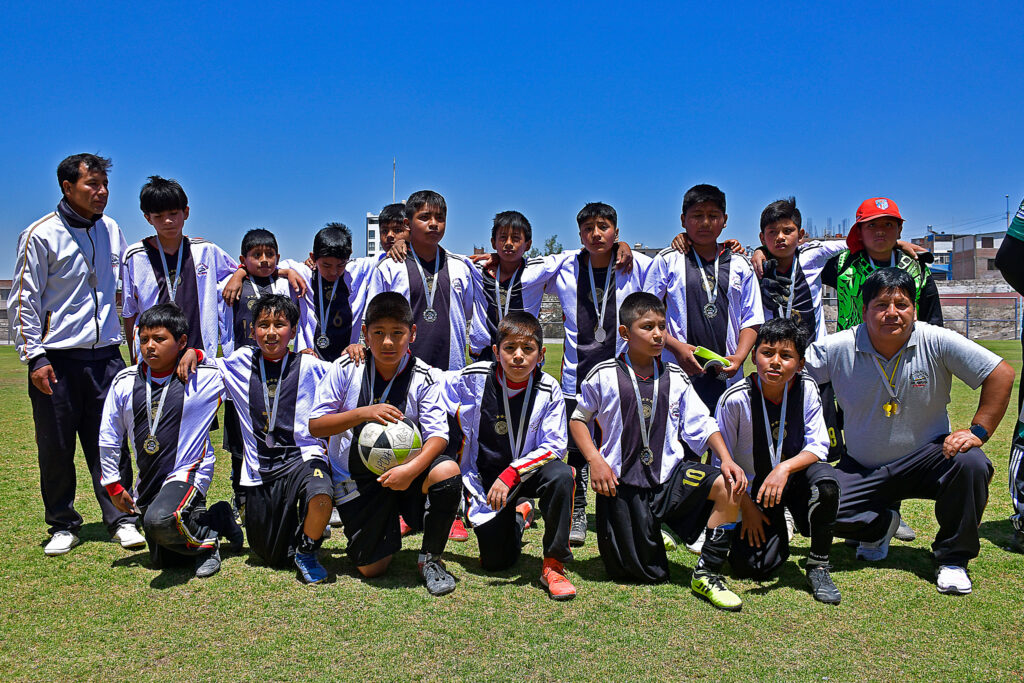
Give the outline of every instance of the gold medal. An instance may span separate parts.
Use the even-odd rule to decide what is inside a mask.
[[[504,420],[498,420],[494,425],[494,429],[496,433],[500,435],[504,435],[508,434],[508,423]]]
[[[155,435],[151,434],[144,440],[143,448],[148,455],[155,455],[159,451],[160,445],[158,440]]]
[[[642,399],[643,412],[643,416],[645,420],[650,420],[652,413],[652,401],[648,399]]]

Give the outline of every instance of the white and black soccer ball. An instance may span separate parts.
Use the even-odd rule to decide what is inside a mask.
[[[374,421],[365,424],[359,434],[358,451],[363,462],[370,471],[378,475],[416,456],[422,448],[422,438],[416,425],[406,417],[398,422],[385,425]]]

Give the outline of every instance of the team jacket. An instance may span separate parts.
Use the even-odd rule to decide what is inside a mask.
[[[16,346],[21,362],[30,364],[31,369],[44,363],[46,350],[94,349],[121,344],[122,336],[116,306],[116,294],[126,242],[116,222],[105,215],[90,228],[74,228],[57,212],[51,212],[28,227],[19,235],[14,275],[8,302],[9,323],[14,329]],[[95,271],[95,287],[90,282],[90,276]]]
[[[653,463],[647,467],[640,460],[642,445],[639,416],[634,390],[628,374],[632,372],[621,356],[595,366],[581,385],[577,408],[572,417],[584,422],[596,419],[601,428],[602,443],[598,444],[601,455],[622,483],[644,488],[653,488],[666,480],[676,464],[682,461],[685,455],[684,442],[694,453],[701,454],[707,449],[707,441],[719,428],[681,368],[673,363],[661,363],[658,402],[655,413],[646,422],[654,421],[649,443],[653,453]],[[637,378],[646,414],[651,411],[654,385],[653,378]]]
[[[769,448],[764,427],[763,399],[755,373],[729,388],[720,399],[716,412],[717,422],[728,450],[735,462],[743,468],[749,482],[749,490],[755,493],[773,468],[770,449],[775,447],[779,427],[781,406],[768,402],[767,407],[773,442]],[[786,460],[805,450],[826,462],[830,443],[817,386],[809,376],[801,373],[797,377],[798,381],[789,390],[781,459]]]
[[[134,452],[138,470],[134,497],[139,505],[144,507],[151,502],[164,484],[171,481],[185,482],[206,493],[214,471],[215,455],[209,436],[209,429],[220,404],[223,386],[220,375],[214,367],[201,365],[187,383],[182,383],[174,374],[153,381],[152,404],[147,407],[146,384],[146,366],[139,363],[117,373],[105,400],[99,434],[99,443],[103,486],[120,481],[119,466],[123,436],[128,435],[130,448]],[[150,431],[145,411],[155,413],[163,392],[168,392],[156,432],[159,448],[155,454],[147,453],[144,446]]]
[[[442,396],[437,371],[416,358],[411,358],[395,377],[386,402],[398,408],[406,417],[419,426],[423,444],[431,437],[449,438],[446,405]],[[378,402],[389,382],[377,375],[374,379],[370,375],[370,363],[364,362],[357,366],[347,355],[330,365],[329,371],[316,389],[316,396],[308,419],[345,412]],[[340,504],[355,499],[359,494],[356,481],[375,476],[366,467],[357,451],[361,426],[330,437],[327,448],[335,489],[335,503]]]
[[[182,259],[180,282],[175,293],[175,301],[183,310],[189,322],[188,343],[191,348],[201,348],[209,358],[217,356],[220,326],[220,282],[237,271],[237,263],[220,247],[201,238],[186,237],[182,239],[181,249],[185,249]],[[163,264],[158,251],[159,246],[153,247],[145,240],[130,245],[125,254],[122,315],[126,318],[136,318],[135,329],[137,333],[137,317],[146,310],[158,304],[170,302]],[[169,269],[173,272],[177,265],[177,253],[164,255]],[[138,337],[136,333],[133,355],[138,356]]]
[[[828,334],[822,307],[823,286],[822,273],[829,259],[847,249],[845,241],[840,240],[808,241],[798,247],[790,272],[785,275],[794,278],[792,316],[806,331],[810,342],[821,339]],[[764,310],[764,321],[785,314],[785,310],[780,308],[772,299],[764,294],[762,278],[762,299]]]
[[[666,300],[667,331],[675,338],[695,346],[703,346],[723,355],[730,355],[736,352],[739,334],[742,329],[763,324],[764,317],[759,285],[751,265],[742,257],[723,249],[720,256],[719,272],[713,275],[718,293],[716,302],[719,312],[715,318],[708,320],[701,311],[708,301],[693,250],[684,255],[671,248],[666,248],[656,256],[647,272],[642,289]],[[663,360],[675,360],[674,354],[666,349],[663,354]],[[741,377],[738,373],[729,383],[737,382]]]
[[[244,346],[256,347],[256,342],[252,334],[253,322],[252,310],[257,300],[262,296],[268,294],[276,294],[288,297],[295,303],[296,297],[285,277],[269,278],[265,283],[248,275],[244,280],[239,300],[230,306],[223,300],[223,290],[231,279],[230,275],[220,281],[218,288],[218,301],[222,355],[230,356],[235,350]],[[300,316],[300,330],[303,321]]]
[[[305,295],[299,301],[300,321],[295,343],[296,350],[312,349],[322,360],[335,361],[350,344],[357,343],[360,338],[362,319],[370,277],[378,259],[368,258],[348,260],[343,276],[335,283],[323,283],[324,305],[328,323],[325,330],[319,318],[320,275],[303,263],[290,260],[283,261],[281,266],[294,270],[303,277],[307,287]],[[325,331],[330,345],[323,349],[317,346],[316,339]],[[340,287],[331,299],[331,289],[334,287]]]
[[[529,397],[525,396],[525,387],[509,398],[510,415],[506,416],[497,364],[492,362],[481,362],[470,365],[460,371],[445,374],[445,396],[450,413],[455,414],[462,431],[460,451],[463,481],[470,503],[468,513],[470,522],[475,526],[485,523],[498,513],[487,505],[487,494],[496,479],[500,479],[511,488],[528,479],[549,462],[564,459],[567,446],[567,427],[564,398],[556,380],[538,369],[534,373],[534,381]],[[526,413],[520,454],[514,458],[508,436],[511,431],[515,435],[524,409]]]
[[[301,461],[325,460],[324,443],[309,434],[308,420],[317,385],[328,372],[331,365],[308,354],[289,352],[284,377],[281,377],[281,361],[265,363],[270,388],[269,398],[272,403],[277,392],[283,392],[278,403],[275,426],[272,432],[274,446],[266,444],[269,410],[264,401],[259,364],[259,348],[243,347],[228,357],[217,358],[212,361],[221,371],[227,397],[233,401],[239,415],[244,447],[244,463],[240,483],[245,486],[261,485],[288,472]],[[203,363],[212,363],[207,357]]]
[[[497,344],[497,326],[502,316],[499,306],[502,310],[507,306],[508,311],[526,311],[539,318],[545,285],[558,269],[551,267],[557,262],[548,257],[539,257],[528,260],[524,259],[509,279],[496,285],[496,278],[484,270],[480,264],[474,264],[474,273],[478,280],[478,285],[486,303],[486,322],[489,338],[489,344]]]
[[[479,275],[468,259],[440,248],[439,263],[435,264],[436,274],[432,276],[427,263],[423,266],[429,281],[437,280],[433,304],[438,319],[428,323],[423,316],[427,307],[425,287],[411,253],[402,264],[389,259],[382,259],[373,272],[367,302],[380,292],[389,291],[399,292],[408,298],[413,310],[417,339],[411,346],[412,354],[429,365],[445,370],[456,370],[466,366],[466,347],[468,342],[471,354],[477,355],[491,342],[485,322],[486,305],[483,295],[479,290]]]
[[[556,271],[547,284],[546,291],[557,295],[562,305],[564,329],[564,342],[561,381],[562,390],[566,396],[575,396],[578,391],[578,379],[585,376],[599,363],[610,359],[625,350],[626,343],[618,333],[618,310],[626,296],[643,289],[643,280],[652,260],[640,253],[633,253],[633,266],[629,273],[614,270],[613,280],[615,289],[608,294],[603,325],[606,340],[599,342],[595,338],[598,319],[598,310],[604,297],[605,269],[595,270],[596,306],[590,283],[588,267],[589,253],[584,249],[546,258],[544,267],[557,267]],[[614,254],[609,268],[615,269]]]

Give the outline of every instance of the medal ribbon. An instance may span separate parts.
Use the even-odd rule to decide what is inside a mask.
[[[436,290],[437,279],[435,274],[435,279],[428,285],[425,271],[415,251],[411,248],[409,252],[413,259],[419,272],[424,289],[427,306],[428,309],[432,309],[434,297]],[[439,247],[437,247],[435,254],[435,267],[440,269],[439,258]]]
[[[761,390],[762,408],[766,437],[773,469],[781,462],[783,442],[785,429],[784,429],[787,412],[789,385],[788,381],[784,389],[781,407],[778,436],[773,448],[773,438],[771,430],[771,426],[766,406],[767,400],[764,395],[763,385],[758,377],[758,383]]]
[[[370,404],[381,403],[385,402],[396,379],[405,369],[411,356],[411,352],[407,352],[402,359],[396,372],[386,386],[379,400],[375,400],[375,384],[376,374],[374,361],[371,354],[368,365],[368,372],[370,379]]]
[[[149,433],[148,436],[155,437],[157,431],[164,407],[166,398],[169,393],[169,388],[164,384],[155,414],[151,414],[152,400],[152,377],[151,370],[147,364],[146,375],[147,380],[146,385],[147,408],[146,413]]]
[[[268,426],[266,432],[268,436],[273,432],[276,422],[276,414],[281,391],[281,384],[284,378],[289,356],[287,350],[281,361],[281,369],[278,382],[278,386],[275,392],[272,404],[269,397],[269,393],[266,370],[263,357],[261,352],[259,359],[259,364],[261,376],[261,385],[264,401],[265,409],[269,408]]]
[[[323,287],[322,288],[323,279],[321,274],[317,273],[317,279],[319,299],[318,301],[320,330],[320,335],[326,335],[328,322],[326,317],[332,305],[338,286],[337,280],[332,285],[330,299],[327,303],[325,310],[324,302]]]
[[[693,253],[698,265],[698,271],[701,277],[703,289],[705,290],[709,304],[715,304],[719,293],[717,286],[712,286],[709,281],[704,269],[704,263],[694,248]],[[718,275],[721,249],[716,255],[713,268],[716,280]]]
[[[160,256],[164,271],[166,284],[169,296],[169,301],[174,302],[178,284],[178,280],[181,276],[181,267],[183,255],[184,236],[179,244],[178,249],[177,263],[173,282],[170,277],[169,268],[165,253],[158,237],[157,240],[157,249]]]
[[[644,449],[650,451],[650,434],[653,429],[657,406],[660,380],[657,360],[654,361],[654,371],[653,378],[654,384],[652,396],[651,418],[649,423],[644,419],[642,398],[640,392],[635,372],[628,354],[623,354],[630,371],[629,375],[634,390],[641,427],[640,433]]]
[[[508,428],[507,435],[512,452],[512,457],[514,461],[521,456],[521,449],[524,439],[525,432],[524,428],[529,398],[531,394],[534,378],[533,372],[531,372],[525,391],[523,403],[520,416],[518,430],[514,436],[511,427],[511,413],[509,395],[509,391],[506,378],[502,372],[499,377],[501,384],[503,401]]]
[[[596,286],[591,258],[588,253],[588,269],[589,279],[593,300],[598,317],[597,329],[603,329],[603,323],[605,315],[609,291],[611,287],[611,283],[614,271],[614,265],[610,260],[606,274],[605,287],[603,293],[600,309],[597,308],[597,295]]]
[[[495,286],[495,300],[498,313],[498,322],[500,322],[509,312],[512,295],[512,290],[515,283],[515,279],[521,267],[517,267],[510,280],[507,290],[506,301],[503,308],[501,304],[500,289],[501,272],[500,261],[496,267]]]
[[[898,403],[895,379],[900,363],[903,351],[902,349],[897,357],[897,360],[892,372],[891,377],[886,374],[881,362],[875,356],[876,367],[883,379],[885,388],[889,394],[893,402]]]

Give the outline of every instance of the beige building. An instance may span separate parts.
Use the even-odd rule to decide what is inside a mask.
[[[1002,277],[995,265],[996,254],[1005,236],[1005,231],[993,232],[958,236],[953,240],[952,257],[952,280],[973,280],[998,279]]]

